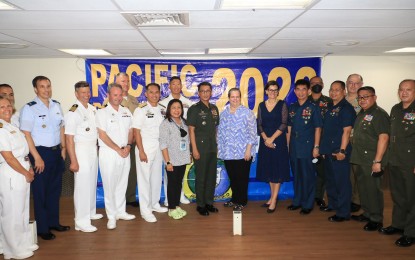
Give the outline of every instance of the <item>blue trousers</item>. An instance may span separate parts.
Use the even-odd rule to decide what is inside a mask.
[[[35,173],[34,181],[31,184],[31,188],[33,193],[35,218],[37,225],[37,233],[49,233],[49,227],[59,226],[59,203],[62,187],[62,177],[64,169],[64,162],[61,156],[61,150],[59,146],[51,148],[47,147],[39,146],[36,148],[45,164],[45,170],[41,173]],[[30,160],[33,166],[34,164],[34,158],[30,154]]]
[[[328,200],[328,207],[335,210],[337,216],[346,218],[350,218],[350,209],[352,192],[352,188],[350,178],[350,167],[349,158],[339,161],[337,160],[333,161],[330,153],[329,155],[325,155],[325,162],[326,184],[326,188]]]
[[[291,166],[294,178],[294,191],[293,206],[300,206],[304,209],[312,209],[314,204],[315,193],[316,179],[316,174],[315,169],[312,163],[312,158],[295,158],[294,159],[292,155],[290,159],[291,163]]]

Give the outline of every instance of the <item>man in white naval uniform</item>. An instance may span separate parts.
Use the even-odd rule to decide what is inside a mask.
[[[2,96],[8,99],[11,103],[13,107],[13,114],[11,120],[11,124],[19,128],[20,126],[19,121],[19,117],[20,113],[15,109],[15,105],[14,92],[12,87],[8,84],[0,84],[0,96]]]
[[[95,120],[96,108],[88,103],[90,99],[91,95],[88,81],[80,81],[75,84],[75,95],[77,99],[76,103],[71,107],[69,111],[65,116],[65,132],[67,151],[71,162],[69,168],[75,174],[74,179],[75,183],[74,192],[75,224],[75,230],[86,232],[94,232],[98,229],[91,224],[91,219],[100,219],[104,216],[101,214],[96,214],[96,192],[98,169],[97,142],[98,137]]]
[[[148,222],[156,222],[157,220],[152,211],[162,213],[167,212],[168,209],[160,206],[159,202],[161,193],[162,171],[162,154],[159,145],[159,126],[164,119],[165,111],[165,107],[159,104],[160,94],[160,86],[155,83],[151,83],[146,86],[145,96],[147,97],[147,103],[142,107],[137,108],[134,113],[133,123],[134,133],[138,151],[136,151],[137,177],[140,208],[140,212],[143,219]]]
[[[171,92],[171,94],[167,97],[160,101],[160,104],[167,108],[169,101],[173,99],[178,99],[182,102],[184,110],[184,117],[186,120],[187,112],[188,108],[192,105],[192,102],[187,98],[181,95],[182,85],[181,79],[177,76],[172,76],[169,82],[169,88]],[[167,173],[165,170],[164,179],[164,192],[165,196],[164,205],[168,207],[167,190]],[[190,202],[184,195],[183,189],[181,193],[180,202],[183,204],[189,204]]]
[[[116,229],[116,220],[133,220],[136,216],[126,213],[126,202],[125,195],[130,167],[130,155],[131,143],[133,138],[132,123],[132,116],[130,111],[126,108],[120,105],[122,101],[122,88],[119,84],[111,83],[108,90],[109,104],[104,108],[97,111],[96,118],[96,124],[98,132],[100,149],[99,152],[99,162],[104,191],[104,195],[105,207],[108,220],[107,229]]]

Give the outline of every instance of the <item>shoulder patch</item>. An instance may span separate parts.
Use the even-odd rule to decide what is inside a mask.
[[[166,106],[165,106],[160,103],[157,104],[164,108],[166,108]]]
[[[147,103],[140,103],[138,107],[143,108],[147,106]]]
[[[61,103],[56,100],[54,100],[52,99],[53,102],[59,104]]]
[[[77,111],[75,110],[78,108],[78,104],[74,104],[69,110],[71,112]]]
[[[38,103],[36,101],[32,101],[28,103],[27,104],[27,105],[32,106]]]

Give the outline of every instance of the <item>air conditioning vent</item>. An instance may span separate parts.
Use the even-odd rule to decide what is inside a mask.
[[[129,23],[135,27],[172,27],[189,26],[189,13],[121,13],[126,18]]]

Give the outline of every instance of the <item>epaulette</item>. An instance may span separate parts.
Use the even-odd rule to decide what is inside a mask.
[[[143,107],[147,106],[147,103],[140,103],[139,106],[141,108],[145,108]]]
[[[121,107],[126,107],[124,105],[120,104]]]
[[[166,108],[166,106],[165,106],[160,103],[157,103],[164,108]]]
[[[54,100],[52,99],[53,102],[59,104],[61,103],[56,100]]]
[[[106,103],[104,107],[107,107],[108,106],[108,102],[107,105]]]
[[[0,122],[0,128],[3,128],[3,123]]]
[[[27,104],[27,105],[32,106],[38,103],[36,101],[32,101],[28,103]]]
[[[75,112],[78,107],[78,104],[74,104],[69,110],[71,112]]]

